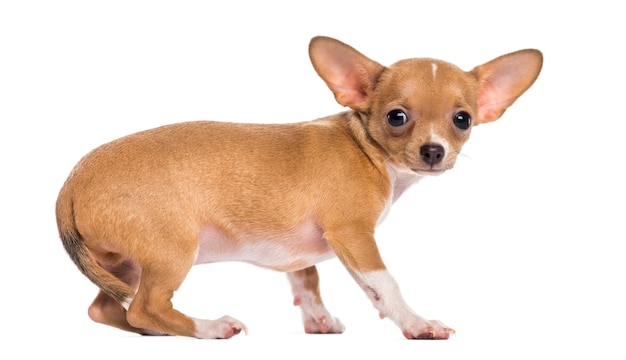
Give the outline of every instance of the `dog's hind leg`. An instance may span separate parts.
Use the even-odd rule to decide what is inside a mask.
[[[132,300],[128,298],[128,303],[122,304],[101,289],[88,310],[88,315],[95,322],[115,327],[126,331],[138,333],[144,335],[160,335],[158,333],[145,329],[135,327],[129,324],[127,320],[127,310],[128,304]],[[118,261],[114,259],[119,259],[118,254],[108,253],[106,257],[101,254],[95,253],[94,255],[98,256],[99,261],[107,271],[130,286],[131,288],[136,290],[139,282],[139,275],[140,271],[136,265],[131,261],[126,261],[122,260]]]
[[[288,273],[288,278],[292,288],[292,292],[294,296],[294,305],[300,306],[302,313],[304,328],[306,333],[342,333],[344,330],[344,326],[338,319],[333,317],[327,310],[322,301],[319,290],[319,277],[315,265],[301,270]]]
[[[141,265],[142,271],[138,290],[128,310],[127,317],[129,324],[134,327],[145,329],[164,334],[186,336],[201,338],[229,338],[243,330],[247,333],[247,328],[241,322],[226,316],[216,320],[202,320],[189,317],[173,308],[171,300],[175,292],[180,286],[194,262],[195,258],[195,250],[187,251],[179,245],[185,242],[169,242],[161,240],[159,250],[161,254],[169,254],[169,257],[155,256],[145,260]]]
[[[118,328],[126,331],[138,333],[144,335],[161,335],[149,330],[137,328],[129,324],[126,318],[127,311],[122,305],[103,291],[101,290],[89,308],[88,312],[89,316],[93,321]]]

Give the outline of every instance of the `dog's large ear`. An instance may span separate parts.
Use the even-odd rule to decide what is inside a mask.
[[[369,96],[374,89],[378,78],[384,67],[378,63],[368,58],[353,48],[335,39],[320,36],[312,39],[309,46],[309,54],[314,68],[333,93],[338,103],[358,111],[367,111],[369,107]]]
[[[542,67],[543,57],[540,51],[533,49],[526,49],[501,56],[489,62],[475,68],[471,71],[477,78],[479,82],[478,99],[478,117],[476,124],[487,123],[498,119],[510,105],[532,85],[538,76]]]

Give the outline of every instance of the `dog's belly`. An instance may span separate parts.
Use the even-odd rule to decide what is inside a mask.
[[[323,232],[315,222],[307,221],[295,229],[270,233],[265,232],[238,234],[229,234],[218,227],[210,226],[204,227],[199,234],[199,244],[195,264],[209,263],[223,261],[241,261],[280,271],[296,271],[334,257],[334,253],[323,236]]]

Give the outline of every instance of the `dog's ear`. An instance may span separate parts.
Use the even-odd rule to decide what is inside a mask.
[[[527,49],[504,55],[473,69],[472,73],[476,76],[479,82],[478,97],[478,117],[476,124],[487,123],[498,119],[510,105],[532,85],[538,76],[542,67],[543,57],[540,51],[533,49]]]
[[[335,39],[320,36],[312,39],[309,46],[309,54],[314,68],[333,93],[338,103],[358,111],[367,111],[369,107],[369,96],[374,89],[378,78],[384,67],[378,63],[368,58],[353,48]]]

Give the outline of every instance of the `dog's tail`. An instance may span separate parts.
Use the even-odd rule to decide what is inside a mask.
[[[127,304],[131,301],[134,294],[132,288],[99,265],[84,243],[83,238],[76,227],[74,213],[73,199],[64,185],[57,200],[56,207],[56,216],[59,235],[65,249],[80,271],[90,280],[102,290],[121,304]]]

